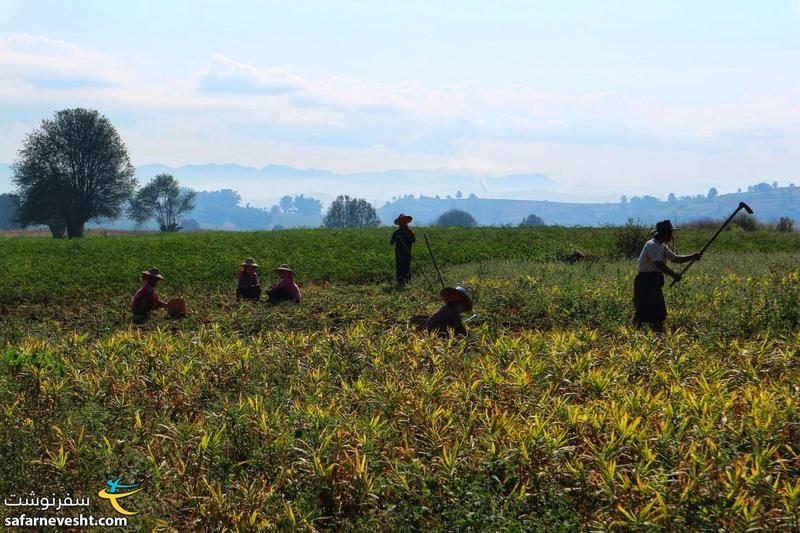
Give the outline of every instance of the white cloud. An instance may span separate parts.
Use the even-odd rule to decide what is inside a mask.
[[[77,105],[95,107],[113,119],[127,140],[135,162],[181,162],[236,161],[254,165],[282,163],[350,171],[431,165],[491,173],[542,171],[580,188],[587,177],[613,187],[637,179],[672,179],[687,183],[724,174],[747,182],[759,179],[758,168],[779,178],[800,161],[800,88],[787,87],[774,94],[753,94],[734,102],[679,103],[614,92],[559,93],[519,84],[488,86],[473,80],[433,87],[415,81],[385,82],[332,73],[318,78],[303,76],[300,68],[288,66],[255,66],[218,54],[190,76],[150,81],[142,64],[41,36],[14,34],[0,40],[0,162],[11,158],[19,144],[9,139],[19,132],[19,125],[27,121],[30,128],[59,108]]]
[[[0,65],[3,69],[5,78],[15,77],[39,87],[56,89],[97,86],[130,82],[133,78],[132,72],[120,61],[106,54],[81,48],[79,45],[39,36],[16,33],[0,40]]]
[[[234,61],[221,54],[216,54],[206,66],[202,69],[198,78],[198,86],[203,92],[229,94],[282,94],[305,90],[306,82],[298,76],[293,74],[290,67],[275,67],[265,70],[260,70],[250,65]]]

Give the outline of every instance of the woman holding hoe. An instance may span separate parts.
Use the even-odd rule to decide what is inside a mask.
[[[680,280],[681,275],[675,272],[667,266],[667,259],[676,263],[683,263],[699,260],[702,256],[702,252],[689,255],[677,255],[667,247],[666,243],[671,241],[675,230],[670,220],[665,220],[657,223],[656,228],[652,234],[653,238],[646,242],[639,257],[638,272],[634,280],[634,305],[635,309],[634,322],[637,329],[642,327],[644,323],[650,323],[653,331],[659,333],[663,332],[663,322],[667,316],[667,312],[662,288],[664,284],[664,274],[668,275],[676,281]]]

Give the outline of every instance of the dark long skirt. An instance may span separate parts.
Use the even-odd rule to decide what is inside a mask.
[[[285,287],[280,289],[271,291],[268,295],[268,303],[273,305],[278,304],[285,301],[293,301],[294,299],[291,293],[288,288]]]
[[[236,296],[237,300],[240,298],[259,300],[261,293],[261,287],[249,287],[243,288],[237,287],[236,292]]]
[[[398,285],[403,285],[407,283],[411,280],[411,254],[405,250],[396,250],[395,256],[396,264],[396,276]]]
[[[154,303],[146,298],[142,298],[139,302],[138,308],[132,310],[132,321],[136,324],[143,324],[148,321],[150,316],[150,312],[156,309],[156,307]]]
[[[664,274],[660,272],[639,272],[634,279],[634,305],[635,309],[634,322],[636,324],[660,322],[664,321],[667,315],[667,311],[662,288],[664,284]]]

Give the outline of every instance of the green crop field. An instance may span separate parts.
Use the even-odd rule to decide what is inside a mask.
[[[727,230],[680,284],[666,290],[669,332],[661,338],[631,329],[634,262],[614,253],[614,228],[481,229],[419,229],[415,253],[424,272],[404,291],[393,288],[393,256],[387,229],[113,236],[66,241],[27,237],[0,237],[0,494],[97,494],[106,478],[142,481],[143,490],[125,501],[138,512],[130,524],[145,530],[503,530],[799,530],[800,516],[800,235],[765,231]],[[469,286],[477,302],[467,338],[447,341],[422,335],[409,322],[438,309],[437,282],[421,236],[427,232],[448,283]],[[286,261],[296,269],[305,300],[302,305],[236,304],[233,294],[237,264],[250,255],[269,267]],[[191,315],[175,321],[159,314],[141,328],[130,324],[128,306],[142,269],[158,265],[167,279],[159,287],[160,297],[185,296]],[[711,232],[685,230],[678,239],[681,253],[699,248]],[[569,265],[563,259],[577,249],[593,260]],[[109,514],[95,497],[91,512]],[[262,285],[270,279],[269,268],[261,268]],[[0,519],[13,511],[0,506]]]

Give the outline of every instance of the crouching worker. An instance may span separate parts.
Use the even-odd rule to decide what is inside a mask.
[[[667,311],[663,293],[664,273],[677,281],[681,279],[681,275],[671,269],[666,265],[668,260],[678,263],[683,263],[699,260],[702,256],[702,252],[689,255],[677,255],[664,244],[670,242],[676,229],[668,219],[657,223],[655,230],[652,234],[653,238],[645,244],[639,257],[638,272],[634,280],[634,304],[635,310],[634,323],[637,328],[641,328],[644,323],[650,323],[653,331],[659,333],[663,332],[663,322],[667,315]]]
[[[238,301],[242,298],[254,300],[260,300],[261,288],[256,270],[259,266],[253,258],[248,258],[240,265],[240,269],[237,275],[238,281],[236,292],[236,300]]]
[[[299,304],[302,299],[300,290],[294,279],[295,272],[286,264],[281,264],[275,271],[281,279],[267,290],[268,296],[268,303],[273,304],[278,304],[284,301],[292,301]]]
[[[155,289],[158,282],[164,279],[158,268],[153,267],[148,270],[141,273],[142,286],[134,295],[131,303],[132,319],[134,323],[141,324],[147,321],[151,311],[167,307],[167,302],[159,299]]]
[[[467,290],[461,287],[446,287],[440,292],[440,296],[445,301],[445,305],[427,319],[425,323],[425,330],[431,333],[435,333],[441,337],[449,337],[451,332],[457,335],[466,335],[466,329],[461,318],[461,314],[470,311],[473,305],[471,298]]]

